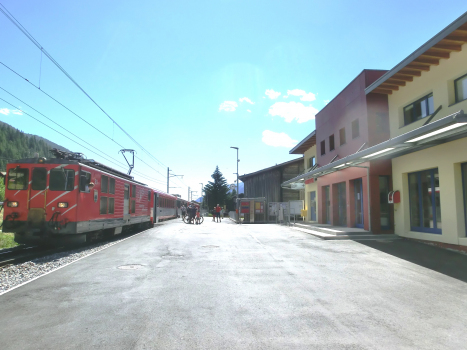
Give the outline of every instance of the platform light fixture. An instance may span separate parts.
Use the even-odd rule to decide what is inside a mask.
[[[412,142],[416,142],[442,133],[459,127],[467,125],[467,123],[456,123],[440,129],[432,132],[413,139],[406,141],[408,143]]]
[[[340,168],[348,164],[345,163],[334,167],[335,168]]]
[[[378,155],[388,152],[394,149],[395,148],[388,148],[384,149],[380,151],[373,153],[369,155],[363,156],[363,158],[368,158]]]

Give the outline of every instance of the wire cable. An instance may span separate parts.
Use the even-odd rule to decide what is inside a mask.
[[[35,45],[41,50],[43,54],[47,56],[51,61],[65,76],[69,78],[71,82],[89,98],[110,120],[126,135],[146,153],[150,157],[162,166],[166,166],[149,152],[139,143],[123,128],[91,97],[73,78],[43,47],[6,8],[3,4],[0,3],[0,11]]]

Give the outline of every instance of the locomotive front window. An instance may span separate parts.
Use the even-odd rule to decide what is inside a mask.
[[[34,168],[32,172],[32,190],[45,190],[46,188],[47,173],[47,169],[45,168]]]
[[[83,192],[88,193],[90,192],[89,185],[90,181],[91,183],[91,175],[89,172],[81,171],[80,174],[80,191]]]
[[[16,169],[10,169],[8,175],[8,183],[7,188],[10,190],[24,190],[28,188],[29,173],[29,169],[14,168]]]
[[[74,188],[74,178],[75,174],[73,169],[67,169],[59,168],[57,169],[52,169],[50,172],[49,189],[52,191],[72,191]],[[34,178],[34,173],[33,176]]]

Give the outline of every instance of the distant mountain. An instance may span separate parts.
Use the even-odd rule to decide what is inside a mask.
[[[37,154],[41,157],[45,157],[50,158],[51,156],[49,149],[54,148],[69,152],[67,149],[57,144],[37,135],[27,134],[13,127],[6,123],[0,121],[0,170],[5,171],[7,163],[17,159],[28,158],[32,158]]]

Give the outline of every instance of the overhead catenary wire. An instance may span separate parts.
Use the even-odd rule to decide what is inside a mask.
[[[13,69],[2,62],[0,62],[1,66],[2,65],[16,75],[24,80],[44,94],[58,104],[87,124],[111,141],[116,144],[121,148],[125,148],[125,147],[104,133],[75,112],[73,111],[65,105],[49,94],[24,77]],[[155,171],[160,175],[165,178],[165,176],[161,172],[154,168],[137,156],[134,157],[139,160],[150,168]]]
[[[126,167],[119,164],[108,158],[113,158],[105,153],[104,152],[105,156],[100,155],[93,150],[83,145],[57,130],[36,118],[30,114],[23,110],[6,100],[0,97],[0,101],[1,100],[12,107],[17,109],[48,128],[56,132],[71,141],[77,144],[87,150],[93,153],[102,157],[107,161],[119,167],[126,169]],[[149,180],[160,183],[161,185],[166,184],[158,180],[150,178],[145,175],[139,175]],[[29,106],[31,108],[53,122],[52,120],[44,115],[33,108]],[[59,125],[57,125],[64,129],[69,132],[67,129]],[[89,144],[91,147],[95,148],[95,147]],[[1,88],[1,86],[0,89],[5,90]]]
[[[123,128],[91,97],[74,79],[42,46],[26,29],[6,8],[3,4],[0,3],[0,10],[23,34],[35,45],[41,50],[44,55],[48,57],[53,64],[80,90],[111,120],[115,125],[137,145],[151,158],[160,165],[166,167],[168,167],[155,157],[149,152],[138,142]]]

